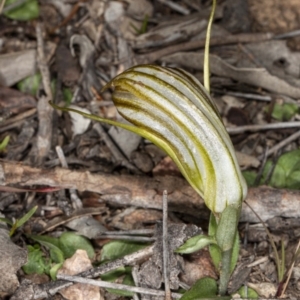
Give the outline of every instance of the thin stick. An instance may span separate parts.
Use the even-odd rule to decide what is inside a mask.
[[[169,278],[170,276],[169,259],[169,255],[168,234],[168,198],[167,200],[168,195],[166,190],[164,190],[163,193],[163,235],[162,239],[163,251],[163,271],[165,287],[165,300],[171,300],[171,294]]]
[[[180,5],[179,4],[172,1],[166,0],[157,0],[160,2],[168,6],[172,9],[184,15],[189,15],[191,11],[186,8]]]
[[[266,152],[266,157],[268,157],[272,154],[276,152],[290,143],[295,140],[299,138],[300,136],[300,130],[299,130],[287,138],[283,140],[271,148]],[[259,156],[258,159],[261,159],[262,157],[263,156]]]
[[[293,261],[287,273],[287,277],[284,284],[282,291],[280,295],[277,296],[281,297],[285,293],[287,286],[290,280],[291,274],[292,276],[292,271],[296,262],[297,256],[297,252],[299,251],[300,245],[300,239],[296,248]]]
[[[139,267],[136,265],[132,267],[132,277],[135,284],[135,286],[137,286],[138,288],[139,284],[138,271]],[[139,295],[135,293],[133,296],[133,300],[139,300]]]
[[[208,24],[207,28],[206,37],[205,47],[204,56],[204,86],[206,89],[209,94],[210,92],[210,78],[209,80],[210,74],[209,54],[210,37],[211,35],[211,29],[215,11],[216,5],[216,0],[213,0],[212,8]]]
[[[0,14],[1,14],[6,1],[7,0],[2,0],[0,4]]]
[[[226,128],[229,134],[233,134],[231,135],[243,133],[247,131],[255,132],[257,131],[264,130],[281,129],[285,129],[297,127],[300,127],[300,123],[299,121],[296,121],[292,122],[281,122],[269,124],[259,125],[249,125],[237,127],[236,128],[232,127]]]
[[[51,148],[53,120],[53,108],[48,104],[49,100],[52,100],[52,94],[50,78],[50,74],[45,56],[44,49],[44,43],[41,24],[39,22],[36,27],[37,43],[37,60],[39,69],[41,73],[43,86],[46,96],[41,96],[38,101],[37,108],[38,117],[39,123],[37,136],[36,140],[37,140],[35,147],[33,147],[32,156],[33,160],[39,165],[44,161],[48,154]]]
[[[267,234],[271,244],[272,248],[274,252],[275,257],[275,261],[277,269],[277,272],[278,280],[282,280],[283,279],[279,278],[279,274],[281,273],[281,269],[279,255],[273,238],[265,223],[256,212],[248,203],[246,200],[244,202],[256,216],[260,221],[264,228]]]
[[[78,197],[76,189],[70,188],[72,189],[69,189],[71,201],[74,209],[79,209],[83,207],[83,205],[81,199]],[[56,152],[61,163],[62,167],[68,169],[68,164],[66,160],[65,156],[61,147],[60,146],[56,146]]]
[[[100,123],[96,123],[93,127],[97,132],[103,140],[111,152],[115,160],[123,166],[134,172],[136,174],[141,174],[141,173],[135,166],[131,164],[125,156],[114,143],[111,138],[105,131]]]
[[[160,297],[161,297],[165,296],[165,292],[157,290],[146,288],[129,286],[121,284],[114,283],[96,280],[84,278],[77,276],[73,276],[62,274],[56,276],[58,277],[56,278],[80,283],[88,284],[104,288],[109,288],[138,293]],[[178,299],[182,297],[182,294],[174,293],[172,293],[172,297]]]

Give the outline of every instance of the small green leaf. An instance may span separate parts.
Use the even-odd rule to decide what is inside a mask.
[[[298,149],[282,154],[278,160],[272,174],[269,184],[270,185],[277,188],[281,188],[300,189],[300,150]],[[272,161],[267,161],[263,171],[261,183],[262,184],[264,183],[273,165]]]
[[[259,297],[259,296],[255,290],[251,288],[247,287],[247,290],[245,287],[241,287],[237,292],[241,297],[241,298],[252,299],[258,299]]]
[[[219,272],[220,268],[220,265],[222,257],[222,254],[220,248],[216,245],[213,244],[209,246],[209,249],[210,255],[212,259],[213,263],[215,267]]]
[[[52,246],[49,251],[50,255],[51,258],[54,262],[59,264],[64,262],[65,259],[64,254],[60,249],[55,246]]]
[[[101,261],[112,260],[114,260],[135,252],[140,250],[146,247],[147,245],[148,244],[128,241],[114,241],[107,243],[103,248],[101,254]]]
[[[34,19],[36,19],[39,15],[39,8],[38,1],[36,0],[28,0],[26,1],[15,8],[12,9],[4,13],[5,16],[11,19],[15,20],[24,21],[28,21]],[[5,7],[18,1],[19,0],[6,0],[5,5]]]
[[[192,253],[204,248],[205,247],[212,244],[216,244],[216,240],[212,237],[203,235],[197,235],[187,240],[183,245],[178,248],[175,252],[183,254],[187,254]]]
[[[11,226],[13,226],[13,222],[10,220],[6,218],[0,218],[0,222],[3,222],[10,225]]]
[[[39,243],[48,249],[49,249],[50,256],[52,260],[56,263],[60,263],[64,261],[65,257],[64,258],[64,254],[60,248],[58,247],[59,243],[58,239],[56,238],[51,237],[47,236],[32,235],[28,235],[28,237]]]
[[[69,88],[64,88],[63,91],[63,98],[67,106],[69,106],[71,103],[73,96],[73,94]]]
[[[86,238],[75,233],[71,232],[65,232],[60,236],[59,241],[59,247],[63,252],[66,258],[68,258],[72,256],[78,249],[86,250],[87,253],[89,258],[91,259],[93,258],[95,254],[94,249],[90,241]]]
[[[50,276],[52,280],[56,280],[56,276],[59,269],[62,267],[63,263],[58,263],[54,265],[53,265],[50,270],[49,273]]]
[[[10,138],[10,137],[8,134],[2,141],[0,144],[0,152],[5,150],[9,142]]]
[[[42,78],[40,73],[35,73],[37,74],[27,77],[21,81],[17,84],[17,87],[21,92],[33,95],[34,96],[36,96],[38,90],[41,82]]]
[[[239,210],[234,207],[230,206],[227,206],[221,215],[216,234],[216,238],[218,246],[220,247],[222,251],[227,251],[233,248],[234,241],[236,235],[238,218],[239,218]]]
[[[45,272],[46,266],[43,256],[44,255],[42,251],[38,245],[33,246],[35,247],[29,245],[28,247],[27,245],[28,251],[28,261],[22,268],[26,274],[33,274],[37,273],[38,274],[42,274]]]
[[[203,278],[202,278],[195,283],[191,288],[191,289],[184,293],[182,297],[179,299],[184,300],[194,300],[204,298],[220,299],[221,298],[217,298],[217,284],[215,280],[211,278],[207,277]]]
[[[20,227],[29,220],[36,211],[38,207],[39,206],[34,206],[30,211],[26,213],[23,217],[16,222],[16,228],[19,228]]]
[[[250,187],[254,187],[256,178],[257,178],[257,173],[255,171],[251,171],[247,170],[245,171],[243,171],[242,174],[244,177],[246,181],[248,186]]]
[[[213,213],[211,212],[209,221],[209,225],[208,232],[209,236],[213,237],[215,236],[217,231],[217,227],[218,227],[216,219]]]
[[[276,103],[274,106],[272,113],[272,117],[277,120],[280,121],[288,121],[297,113],[299,109],[297,105],[292,103],[287,103],[281,104],[281,105]]]

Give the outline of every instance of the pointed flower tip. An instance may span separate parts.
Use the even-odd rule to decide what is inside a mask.
[[[140,65],[129,69],[117,76],[102,89],[114,86],[113,100],[120,114],[139,129],[139,133],[167,152],[177,165],[186,179],[203,198],[209,209],[216,213],[220,213],[229,205],[239,207],[244,199],[247,192],[247,187],[238,165],[233,146],[215,105],[204,87],[194,76],[184,70],[167,68],[151,65]]]

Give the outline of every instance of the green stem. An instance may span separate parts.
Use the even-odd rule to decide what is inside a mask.
[[[216,1],[218,0],[213,0],[211,13],[209,19],[206,35],[205,49],[204,56],[204,86],[206,89],[209,94],[210,92],[210,76],[209,57],[209,47],[210,43],[211,29],[215,11],[216,5]]]
[[[231,273],[231,265],[232,249],[225,251],[222,252],[222,257],[220,274],[219,293],[220,296],[224,296],[226,294],[229,281]]]

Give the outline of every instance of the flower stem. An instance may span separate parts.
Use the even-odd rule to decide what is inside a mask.
[[[232,249],[225,251],[222,252],[222,257],[220,274],[219,293],[220,296],[224,296],[226,294],[229,281],[231,272],[231,265]]]
[[[209,49],[210,41],[211,29],[214,16],[215,13],[216,3],[217,0],[213,0],[212,8],[207,28],[206,37],[205,47],[204,56],[204,86],[206,89],[209,94],[210,92],[210,76],[209,57]]]

